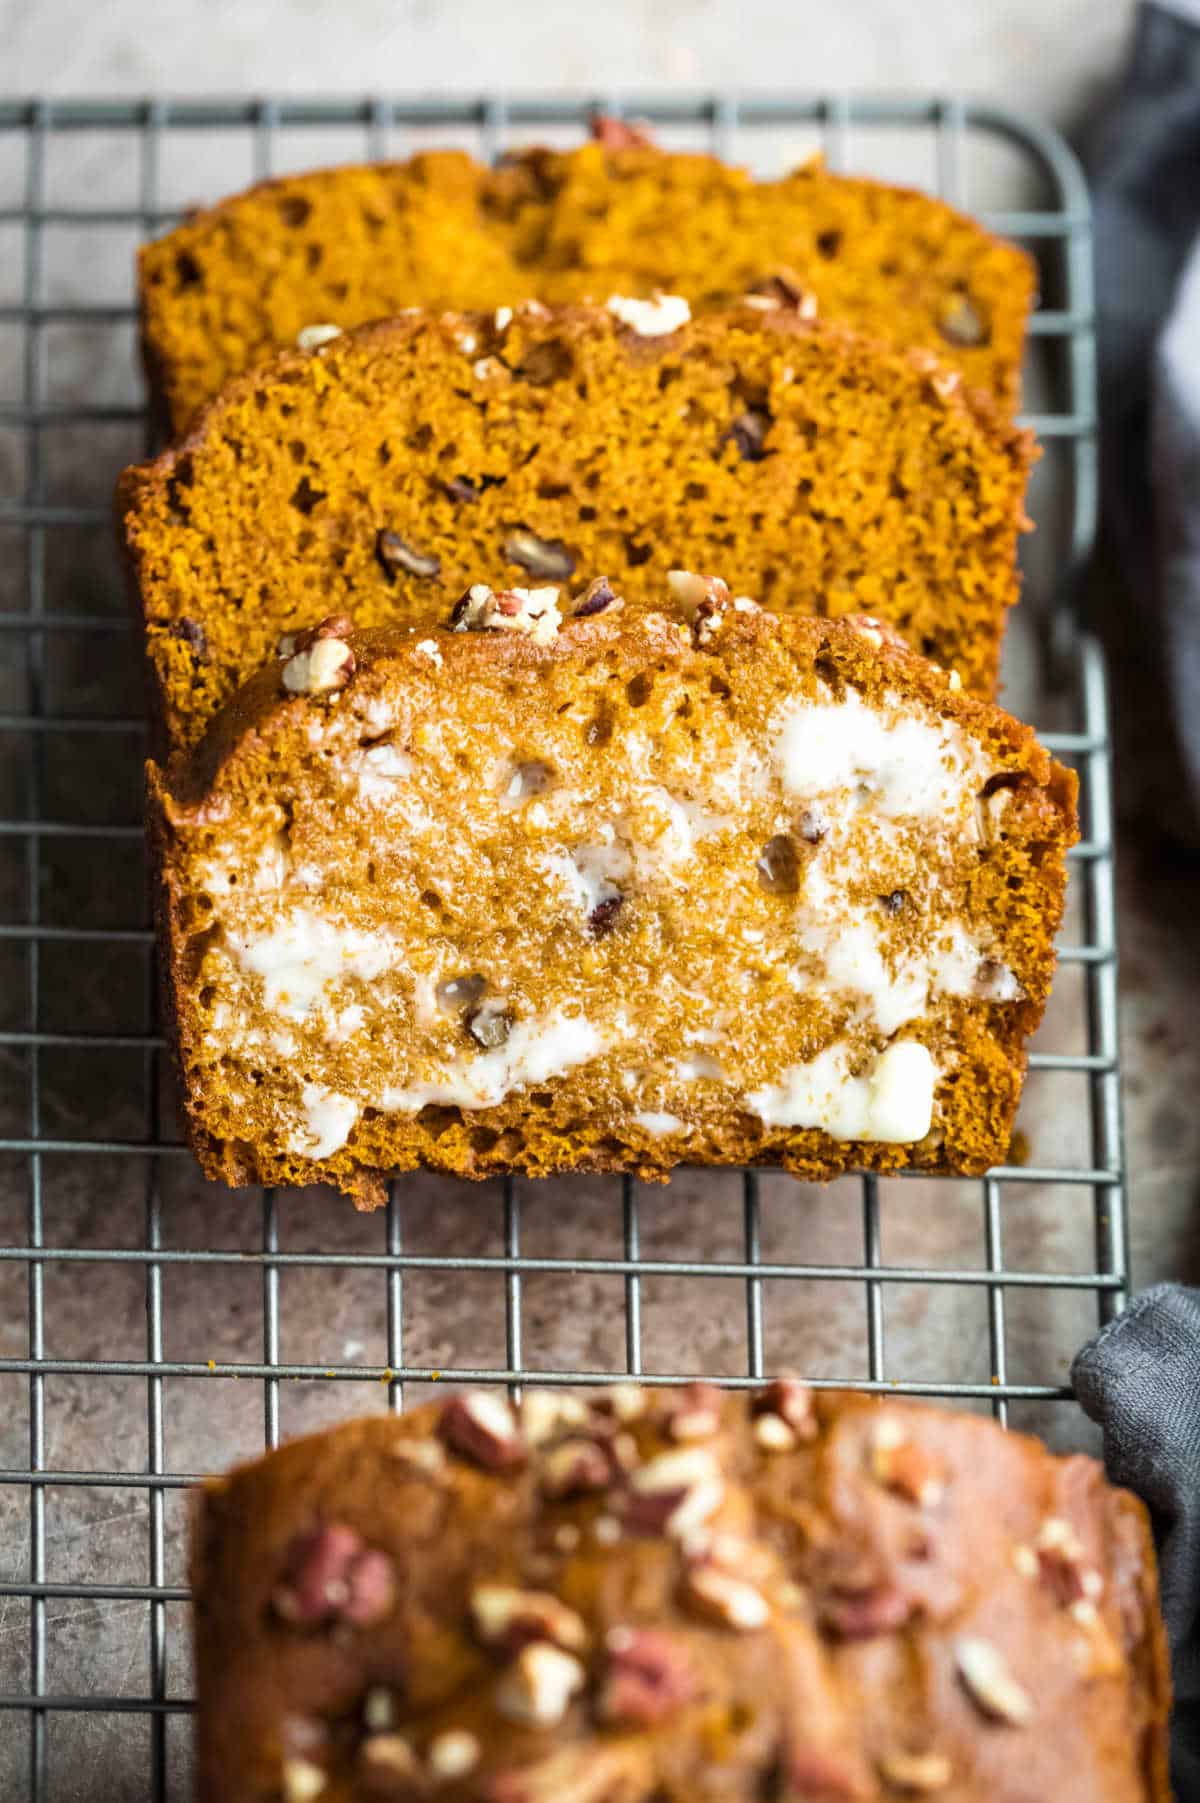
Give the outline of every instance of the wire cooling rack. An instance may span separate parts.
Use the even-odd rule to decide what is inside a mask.
[[[1118,1075],[1109,738],[1104,673],[1095,643],[1058,630],[1056,691],[1036,690],[1047,743],[1081,770],[1084,820],[1054,1002],[1034,1056],[1014,1162],[978,1182],[852,1179],[815,1191],[771,1173],[682,1173],[666,1191],[606,1179],[466,1186],[420,1176],[395,1183],[384,1216],[359,1217],[325,1195],[232,1194],[204,1185],[176,1143],[160,1057],[138,825],[141,744],[135,663],[109,539],[108,496],[115,469],[147,448],[133,350],[132,251],[186,206],[276,169],[458,142],[489,156],[518,140],[575,141],[592,109],[649,118],[664,144],[712,148],[769,172],[820,148],[833,164],[933,187],[1036,252],[1043,276],[1027,384],[1047,458],[1032,502],[1041,528],[1026,620],[1071,577],[1091,546],[1096,498],[1089,222],[1086,193],[1069,151],[1048,129],[998,109],[951,100],[602,98],[592,101],[480,99],[254,103],[0,103],[0,1278],[0,1796],[48,1799],[183,1797],[191,1774],[183,1495],[195,1476],[356,1408],[393,1406],[439,1381],[559,1383],[637,1373],[671,1381],[700,1371],[736,1385],[791,1364],[816,1381],[949,1396],[1077,1444],[1083,1428],[1066,1385],[1071,1347],[1123,1305],[1128,1269]]]

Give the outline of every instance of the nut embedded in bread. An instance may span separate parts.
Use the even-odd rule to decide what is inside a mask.
[[[209,1175],[275,1184],[329,1180],[369,1204],[389,1172],[422,1164],[460,1175],[618,1169],[663,1177],[677,1163],[770,1163],[811,1178],[855,1168],[977,1172],[1004,1158],[1032,1032],[1050,987],[1076,784],[1016,722],[892,640],[876,623],[770,616],[714,578],[677,573],[664,612],[631,611],[603,578],[565,594],[472,585],[452,624],[429,635],[349,632],[338,618],[291,639],[220,718],[197,753],[150,773],[162,940],[189,1137]]]
[[[645,144],[615,144],[609,139],[571,152],[531,151],[489,169],[455,152],[425,153],[406,163],[327,169],[270,181],[197,214],[140,253],[142,338],[148,373],[175,435],[181,435],[227,379],[286,345],[327,345],[335,330],[397,313],[405,307],[507,309],[528,298],[561,303],[619,295],[638,301],[663,289],[686,297],[696,309],[754,292],[767,304],[803,310],[948,357],[970,385],[990,390],[1007,412],[1016,405],[1024,329],[1034,290],[1034,266],[1024,253],[927,194],[831,173],[815,162],[776,181],[760,181],[709,156],[668,154]]]
[[[765,1443],[755,1427],[774,1420],[777,1384],[749,1399],[704,1385],[583,1395],[527,1390],[520,1404],[477,1390],[396,1418],[369,1417],[294,1443],[203,1486],[193,1523],[199,1803],[246,1799],[446,1799],[446,1803],[740,1803],[780,1797],[799,1803],[1024,1802],[1166,1803],[1167,1664],[1146,1511],[1087,1458],[1061,1458],[987,1420],[896,1400],[810,1391],[785,1379],[805,1434],[785,1447]],[[564,1492],[554,1475],[569,1445],[590,1448],[601,1474],[589,1486]],[[915,1496],[880,1473],[880,1447],[903,1465],[939,1471],[939,1488]],[[677,1426],[688,1416],[694,1436],[681,1446]]]
[[[289,353],[227,387],[184,446],[123,476],[117,501],[146,638],[153,715],[169,748],[195,745],[210,717],[292,628],[343,611],[361,628],[441,622],[482,571],[501,589],[579,582],[603,570],[631,605],[659,601],[671,564],[720,571],[731,587],[778,611],[877,615],[984,695],[994,688],[1006,614],[1020,591],[1014,558],[1032,443],[923,353],[887,351],[842,329],[742,307],[696,319],[665,336],[642,336],[604,307],[557,312],[520,308],[499,328],[491,315],[412,316],[341,334],[315,354]]]

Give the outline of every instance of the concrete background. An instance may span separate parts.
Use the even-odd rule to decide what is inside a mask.
[[[931,89],[954,87],[1001,98],[1063,123],[1092,99],[1114,65],[1134,11],[1130,0],[818,0],[613,0],[575,4],[529,0],[449,0],[110,0],[94,7],[56,0],[4,0],[0,7],[0,85],[4,90],[72,94],[194,93],[254,89],[295,92],[476,87],[601,89],[615,85]]]

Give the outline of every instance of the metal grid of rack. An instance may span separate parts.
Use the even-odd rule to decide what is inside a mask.
[[[106,526],[104,500],[54,485],[55,435],[75,434],[75,472],[109,458],[105,430],[125,431],[124,456],[146,443],[136,394],[114,397],[88,374],[64,399],[55,380],[59,331],[133,330],[127,254],[116,298],[56,294],[46,252],[55,230],[109,234],[123,247],[170,224],[181,208],[163,198],[162,167],[175,137],[199,144],[245,139],[250,174],[269,174],[286,133],[303,132],[308,160],[387,155],[436,131],[492,155],[532,134],[577,133],[593,108],[646,118],[669,135],[753,162],[756,149],[808,132],[835,166],[872,169],[855,136],[878,127],[929,147],[929,182],[955,203],[971,206],[970,156],[976,142],[1003,144],[1042,190],[1038,204],[983,216],[1040,257],[1044,301],[1032,322],[1033,343],[1054,361],[1048,405],[1029,420],[1059,461],[1058,505],[1043,526],[1058,577],[1072,572],[1092,545],[1096,498],[1089,222],[1086,193],[1070,154],[1051,132],[1003,111],[956,99],[805,98],[602,98],[588,101],[474,99],[200,103],[0,103],[0,179],[20,161],[11,194],[0,185],[0,248],[20,282],[0,295],[0,435],[0,726],[3,1017],[0,1050],[16,1101],[0,1118],[0,1174],[13,1185],[12,1230],[0,1229],[0,1278],[10,1280],[0,1382],[22,1391],[22,1443],[0,1470],[0,1628],[23,1640],[26,1654],[0,1666],[0,1790],[32,1797],[184,1795],[189,1750],[171,1731],[191,1708],[168,1614],[188,1596],[170,1568],[178,1530],[168,1509],[197,1473],[181,1469],[168,1432],[167,1386],[183,1379],[251,1380],[261,1386],[261,1443],[276,1444],[288,1380],[366,1385],[398,1407],[407,1383],[601,1381],[627,1372],[678,1381],[701,1367],[688,1342],[668,1361],[645,1347],[644,1298],[674,1279],[737,1286],[745,1331],[742,1365],[712,1374],[745,1384],[787,1361],[767,1333],[768,1295],[853,1288],[861,1363],[844,1343],[814,1379],[954,1397],[1006,1417],[1010,1404],[1065,1402],[1063,1371],[1013,1372],[1013,1305],[1068,1291],[1088,1299],[1102,1323],[1124,1304],[1127,1263],[1117,1046],[1115,936],[1108,720],[1101,654],[1088,638],[1073,638],[1064,654],[1072,680],[1047,743],[1081,770],[1085,838],[1074,856],[1074,923],[1060,952],[1065,978],[1077,980],[1078,1027],[1060,1021],[1066,1048],[1035,1051],[1033,1072],[1078,1081],[1079,1155],[1058,1164],[1011,1164],[968,1186],[926,1186],[923,1194],[958,1210],[964,1190],[982,1204],[980,1259],[885,1258],[883,1191],[905,1204],[904,1183],[867,1177],[837,1187],[859,1223],[857,1246],[836,1256],[781,1255],[763,1227],[767,1176],[737,1175],[737,1233],[673,1257],[644,1242],[647,1196],[635,1182],[612,1182],[590,1208],[609,1212],[616,1250],[530,1253],[523,1226],[531,1185],[489,1185],[499,1217],[494,1247],[413,1249],[418,1191],[398,1180],[369,1247],[289,1251],[280,1238],[288,1201],[262,1194],[258,1244],[177,1246],[166,1174],[182,1162],[161,1080],[151,947],[137,876],[104,886],[94,860],[138,859],[137,713],[95,707],[95,667],[133,663],[112,575],[72,569],[72,535]],[[284,1285],[298,1273],[368,1275],[380,1290],[383,1361],[286,1359]],[[70,1490],[137,1494],[145,1502],[141,1579],[56,1580],[48,1510]],[[145,1313],[137,1356],[56,1356],[48,1329],[48,1287],[72,1268],[76,1277],[125,1266]],[[129,1379],[141,1390],[145,1439],[137,1464],[55,1460],[51,1385]],[[248,1269],[260,1291],[261,1333],[257,1357],[169,1357],[169,1286],[181,1268],[213,1294]],[[886,1321],[891,1296],[951,1289],[984,1301],[986,1374],[972,1381],[947,1358],[898,1363]],[[608,1358],[540,1358],[528,1351],[529,1286],[572,1277],[615,1283],[619,1324]],[[461,1339],[437,1362],[410,1347],[411,1296],[421,1279],[495,1279],[502,1322],[486,1351]],[[64,1621],[109,1603],[137,1610],[138,1667],[120,1687],[56,1682]],[[1026,1262],[1005,1261],[1008,1222],[1043,1192],[1087,1203],[1087,1256],[1041,1260],[1036,1233]],[[73,1131],[60,1097],[88,1061],[134,1062],[136,1102]],[[117,1181],[138,1190],[136,1233],[51,1231],[59,1203]],[[127,145],[132,184],[118,201],[93,191],[82,149],[98,133]],[[100,999],[86,1027],[56,1020],[62,961],[79,971],[97,966]],[[108,957],[127,958],[142,1017],[137,1031],[120,1024],[128,986],[108,979]],[[75,184],[64,195],[54,177],[54,154],[67,145]],[[60,749],[69,742],[84,783],[64,784]],[[207,1470],[249,1448],[209,1442]],[[89,1717],[117,1724],[110,1741],[88,1738]]]

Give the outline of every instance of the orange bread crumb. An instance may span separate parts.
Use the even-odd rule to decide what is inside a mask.
[[[481,569],[513,582],[568,580],[573,571],[605,570],[631,603],[661,594],[670,567],[721,568],[732,588],[779,610],[878,614],[980,694],[994,688],[1007,607],[1018,597],[1015,549],[1032,442],[924,353],[886,350],[842,328],[802,322],[792,311],[737,308],[688,321],[665,303],[630,308],[409,316],[342,335],[309,352],[288,352],[231,383],[180,448],[123,475],[117,500],[145,626],[154,712],[170,745],[194,745],[209,719],[292,625],[344,610],[362,627],[440,622]]]
[[[473,584],[453,630],[355,632],[337,617],[293,638],[213,723],[198,751],[150,769],[151,825],[160,875],[160,932],[189,1138],[208,1174],[236,1183],[333,1182],[366,1206],[381,1199],[386,1174],[420,1164],[474,1178],[507,1171],[624,1170],[659,1178],[680,1162],[777,1165],[811,1179],[854,1168],[978,1172],[1004,1157],[1025,1068],[1024,1042],[1046,1003],[1074,820],[1075,781],[1009,716],[964,694],[878,624],[767,615],[710,579],[675,574],[663,611],[631,611],[602,579],[571,601],[550,586],[510,592]]]
[[[1011,412],[1017,400],[1023,336],[1034,287],[1033,265],[1023,253],[934,198],[911,190],[830,174],[816,161],[777,181],[760,181],[711,157],[637,147],[609,150],[597,142],[567,153],[534,150],[487,169],[459,152],[424,153],[404,163],[328,169],[266,182],[197,215],[140,253],[142,325],[147,368],[176,436],[227,380],[318,321],[352,327],[410,306],[491,309],[534,297],[551,303],[676,291],[700,307],[723,304],[776,278],[829,318],[936,351]]]

